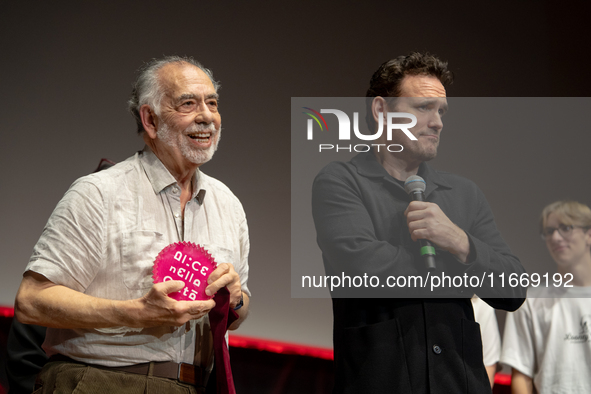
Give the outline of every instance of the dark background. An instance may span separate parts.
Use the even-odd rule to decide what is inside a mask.
[[[251,315],[239,334],[324,346],[331,346],[330,300],[291,299],[290,288],[290,97],[364,96],[372,72],[385,60],[414,50],[429,51],[448,61],[457,81],[447,90],[449,96],[472,97],[588,96],[591,86],[588,23],[590,7],[587,2],[497,1],[476,5],[470,2],[413,1],[334,2],[182,1],[74,2],[0,1],[0,148],[0,245],[3,273],[0,279],[0,304],[11,306],[30,253],[56,203],[75,179],[94,170],[102,156],[119,162],[144,146],[125,107],[137,67],[151,58],[169,54],[191,55],[213,70],[215,78],[221,80],[221,109],[225,136],[212,162],[205,165],[203,171],[225,182],[243,202],[251,228],[250,286],[253,293]],[[536,236],[510,232],[515,219],[529,224],[532,232],[537,231],[537,213],[547,203],[567,196],[589,203],[588,156],[575,156],[567,149],[549,149],[546,153],[549,166],[536,173],[523,174],[546,185],[545,193],[529,196],[526,190],[503,190],[501,177],[510,175],[537,150],[536,130],[498,130],[498,140],[504,143],[489,162],[473,157],[483,171],[475,180],[486,193],[503,233],[514,250],[527,250],[519,254],[525,265],[548,259],[542,244],[523,244]],[[472,149],[481,149],[478,137],[465,144],[448,144],[443,136],[441,155],[472,158]],[[570,146],[587,146],[591,140],[589,126],[583,122],[582,130],[570,131]],[[531,151],[515,151],[510,148],[513,138],[530,138]],[[503,173],[494,172],[496,162],[505,165]],[[561,129],[544,139],[561,138]],[[522,215],[524,205],[536,214]],[[566,183],[566,190],[555,187]]]

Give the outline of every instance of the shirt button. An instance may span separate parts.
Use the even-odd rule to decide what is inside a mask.
[[[173,194],[177,194],[179,191],[178,186],[177,188],[176,186],[172,188],[172,190]]]
[[[174,214],[175,218],[179,218],[180,216],[180,214],[178,213],[176,213]]]
[[[438,345],[434,345],[433,348],[433,352],[436,354],[441,354],[442,350]]]

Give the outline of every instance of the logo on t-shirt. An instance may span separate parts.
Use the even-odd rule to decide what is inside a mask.
[[[580,326],[580,332],[577,334],[567,333],[564,338],[564,340],[573,343],[581,343],[590,342],[589,336],[591,329],[591,315],[585,315],[581,317]]]
[[[589,331],[591,327],[591,315],[584,315],[581,320],[581,333],[589,334]]]

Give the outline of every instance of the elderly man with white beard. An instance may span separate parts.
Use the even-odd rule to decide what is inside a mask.
[[[50,358],[38,377],[39,392],[62,392],[109,393],[180,392],[202,393],[213,364],[210,321],[208,314],[216,304],[212,299],[200,301],[178,301],[168,296],[186,286],[182,281],[170,280],[153,284],[152,271],[155,258],[168,245],[183,242],[191,242],[206,247],[218,264],[210,275],[205,293],[210,297],[225,287],[229,296],[229,309],[236,310],[237,318],[228,329],[236,329],[247,316],[250,293],[247,286],[249,241],[245,214],[239,201],[225,185],[201,172],[199,167],[212,158],[220,139],[221,117],[218,108],[218,85],[210,71],[191,58],[177,56],[153,60],[142,69],[134,87],[129,106],[145,143],[144,150],[107,170],[78,179],[69,189],[52,214],[34,250],[16,298],[15,311],[19,321],[48,327],[44,348]]]

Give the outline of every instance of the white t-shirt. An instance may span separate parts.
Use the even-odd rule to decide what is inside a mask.
[[[508,365],[533,379],[534,384],[539,394],[550,393],[591,393],[591,287],[575,287],[567,289],[559,288],[533,288],[528,291],[528,298],[519,310],[507,314],[502,350],[501,362]]]
[[[494,308],[491,307],[479,298],[476,297],[471,299],[473,305],[475,317],[475,321],[479,323],[481,331],[483,351],[483,360],[485,366],[490,366],[495,364],[499,361],[501,353],[501,342],[499,330]]]

